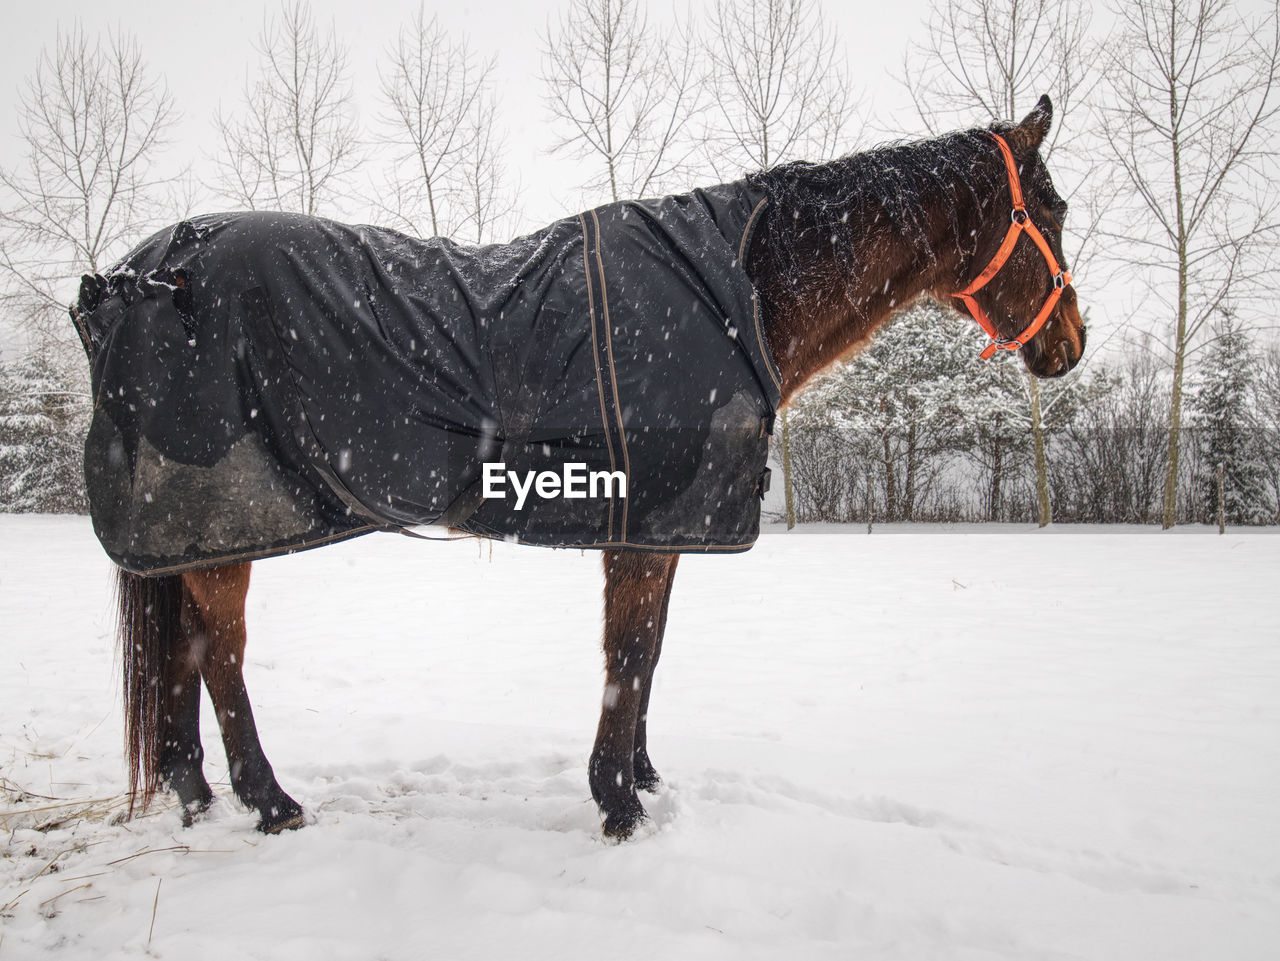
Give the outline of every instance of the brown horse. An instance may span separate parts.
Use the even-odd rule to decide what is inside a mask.
[[[761,328],[779,372],[784,401],[815,374],[862,344],[900,307],[926,294],[968,313],[992,335],[994,348],[1020,349],[1029,372],[1042,378],[1063,375],[1080,360],[1086,336],[1069,275],[1062,268],[1061,230],[1065,210],[1038,152],[1051,124],[1051,107],[1046,97],[1022,122],[875,150],[824,164],[789,164],[750,177],[768,198],[746,252],[745,268],[757,294]],[[205,809],[214,797],[203,774],[199,728],[199,683],[202,678],[216,709],[235,795],[261,814],[260,830],[273,833],[303,825],[302,807],[281,789],[261,748],[243,675],[246,634],[244,609],[251,564],[238,563],[178,574],[145,576],[120,570],[118,588],[131,790],[145,802],[162,786],[175,791],[189,819]],[[603,814],[604,835],[625,839],[646,816],[636,791],[652,791],[661,782],[647,751],[647,720],[652,679],[660,655],[678,553],[604,550],[606,694],[589,767],[590,789]]]

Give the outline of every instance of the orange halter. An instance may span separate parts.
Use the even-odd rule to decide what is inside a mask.
[[[1066,287],[1072,283],[1072,274],[1060,267],[1045,238],[1029,217],[1026,210],[1016,166],[1012,153],[1004,138],[996,134],[985,134],[995,141],[1002,153],[1009,177],[1013,206],[1011,214],[1011,224],[999,249],[983,271],[962,291],[951,295],[964,302],[972,315],[992,341],[980,354],[981,359],[988,359],[998,350],[1018,350],[1037,333],[1047,320]],[[1024,232],[1029,235],[1043,254],[1053,278],[1053,289],[1033,321],[1016,337],[1011,340],[1001,338],[992,322],[976,301],[973,295],[993,279],[1009,258],[1019,237]]]

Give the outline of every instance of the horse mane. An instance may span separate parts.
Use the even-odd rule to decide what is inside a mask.
[[[1005,182],[1002,166],[978,161],[985,154],[996,155],[983,130],[973,129],[915,142],[892,142],[823,163],[790,162],[748,175],[747,182],[767,193],[772,211],[760,224],[761,240],[775,249],[787,283],[797,291],[813,283],[827,283],[829,265],[816,263],[813,254],[816,242],[826,246],[844,277],[856,277],[863,266],[855,262],[872,234],[889,230],[903,238],[922,257],[919,267],[929,268],[938,258],[928,241],[930,219],[944,211],[958,251],[972,255],[978,241],[970,223],[961,221],[961,211],[983,211]],[[991,130],[1009,129],[1002,123]]]

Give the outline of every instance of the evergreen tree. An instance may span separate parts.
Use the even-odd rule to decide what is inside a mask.
[[[0,510],[23,512],[87,513],[82,464],[84,435],[87,429],[87,406],[84,397],[46,359],[31,357],[20,363],[0,367]]]
[[[865,479],[870,472],[877,494],[877,516],[887,520],[914,520],[925,501],[935,493],[948,459],[960,445],[965,421],[960,406],[964,370],[971,362],[970,346],[964,339],[965,321],[931,302],[923,302],[904,311],[850,362],[837,367],[793,404],[793,458],[804,493],[797,492],[803,506],[836,503],[829,471],[843,469],[844,503],[855,502],[865,507]],[[826,516],[821,519],[848,520],[850,516]]]
[[[1223,512],[1228,523],[1237,525],[1263,523],[1267,518],[1267,500],[1262,453],[1255,437],[1255,421],[1250,403],[1259,361],[1257,352],[1249,335],[1228,316],[1217,326],[1214,339],[1207,347],[1189,398],[1198,456],[1193,492],[1202,509],[1202,521],[1213,522],[1219,514],[1218,469],[1222,472]]]
[[[1025,375],[1021,372],[1022,360],[1002,352],[987,361],[971,361],[961,373],[959,405],[964,419],[964,456],[978,472],[976,479],[983,518],[990,521],[1012,520],[1017,507],[1026,506],[1031,495],[1033,449]],[[974,325],[965,325],[963,339],[975,355],[985,341]],[[1013,504],[1015,491],[1022,495],[1020,504]]]

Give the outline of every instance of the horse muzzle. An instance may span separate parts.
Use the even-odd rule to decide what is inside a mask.
[[[1025,364],[1032,374],[1041,378],[1052,378],[1064,376],[1078,364],[1084,353],[1087,335],[1085,327],[1073,295],[1063,298],[1054,314],[1037,335],[1027,342],[1022,351]]]

